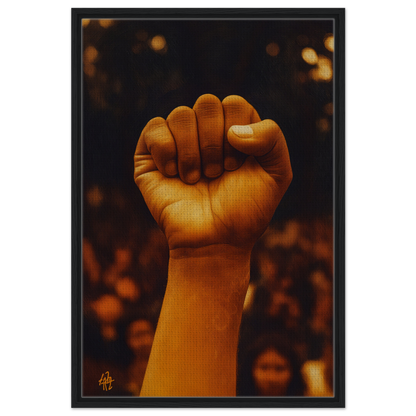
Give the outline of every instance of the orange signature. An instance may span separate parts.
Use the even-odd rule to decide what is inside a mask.
[[[111,390],[112,388],[111,382],[116,381],[109,375],[109,371],[108,371],[104,373],[103,373],[100,380],[99,381],[99,385],[101,385],[103,386],[103,390]]]

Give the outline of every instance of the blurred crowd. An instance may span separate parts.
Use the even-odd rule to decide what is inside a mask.
[[[331,217],[315,218],[296,218],[273,222],[253,249],[251,263],[251,279],[245,302],[240,334],[238,362],[237,394],[243,396],[333,396],[333,226]],[[87,188],[84,200],[82,309],[83,315],[82,360],[83,396],[115,395],[120,396],[138,396],[148,360],[167,281],[169,251],[165,237],[148,215],[143,204],[136,205],[118,190],[95,187]],[[101,376],[108,371],[113,381],[110,388],[99,384]]]

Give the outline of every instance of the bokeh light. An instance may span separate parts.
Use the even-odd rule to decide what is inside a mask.
[[[327,50],[328,50],[332,52],[334,51],[334,38],[333,34],[327,34],[324,38],[324,44]]]
[[[332,80],[333,71],[332,68],[332,61],[328,58],[322,55],[319,55],[318,60],[318,65],[310,70],[309,73],[310,78],[314,80],[319,82],[323,81],[324,82],[328,82]]]
[[[317,121],[317,126],[318,130],[325,133],[330,131],[331,126],[330,123],[327,118],[322,118]]]
[[[166,45],[166,39],[161,35],[157,35],[153,37],[150,42],[150,46],[155,52],[159,52],[160,53],[165,51]]]
[[[121,298],[126,299],[133,302],[138,300],[140,296],[140,294],[139,290],[137,286],[132,279],[128,277],[124,277],[117,280],[115,284],[115,288],[116,292]]]
[[[90,19],[82,19],[82,27],[87,27],[89,25],[90,21]]]
[[[103,20],[99,20],[99,25],[104,28],[106,28],[110,27],[114,25],[114,21],[110,19],[105,19]]]
[[[324,112],[328,115],[332,116],[333,114],[333,104],[332,102],[327,104],[324,107]]]
[[[274,57],[278,55],[280,51],[280,49],[277,43],[275,42],[270,42],[266,47],[266,53],[271,56]]]
[[[315,50],[311,48],[304,48],[302,51],[302,57],[304,60],[306,62],[311,65],[315,65],[318,61],[318,56]]]
[[[86,198],[89,205],[93,207],[98,207],[102,204],[104,196],[102,191],[101,190],[98,186],[96,186],[86,192]]]
[[[121,317],[123,313],[123,306],[121,300],[117,296],[108,294],[103,296],[94,302],[93,301],[92,308],[96,313],[100,321],[107,323],[113,323],[117,321]]]
[[[98,52],[96,48],[93,46],[88,46],[85,50],[83,55],[84,61],[84,73],[90,77],[93,77],[96,73],[96,68],[94,64],[98,56]]]

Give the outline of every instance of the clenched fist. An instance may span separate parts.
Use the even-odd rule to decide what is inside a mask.
[[[251,247],[267,227],[277,206],[292,180],[292,173],[287,145],[282,131],[274,121],[260,119],[255,109],[244,99],[238,96],[229,96],[221,102],[217,97],[207,94],[199,97],[192,109],[184,106],[175,108],[166,119],[158,117],[149,121],[142,132],[138,142],[134,158],[134,178],[150,211],[167,238],[170,250],[199,248],[217,244],[225,244],[238,247]]]

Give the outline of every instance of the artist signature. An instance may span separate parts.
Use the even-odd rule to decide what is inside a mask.
[[[103,386],[103,390],[108,391],[106,390],[111,390],[113,386],[110,384],[115,381],[109,374],[109,371],[108,371],[104,373],[103,373],[100,380],[99,381],[99,385],[101,385]]]

